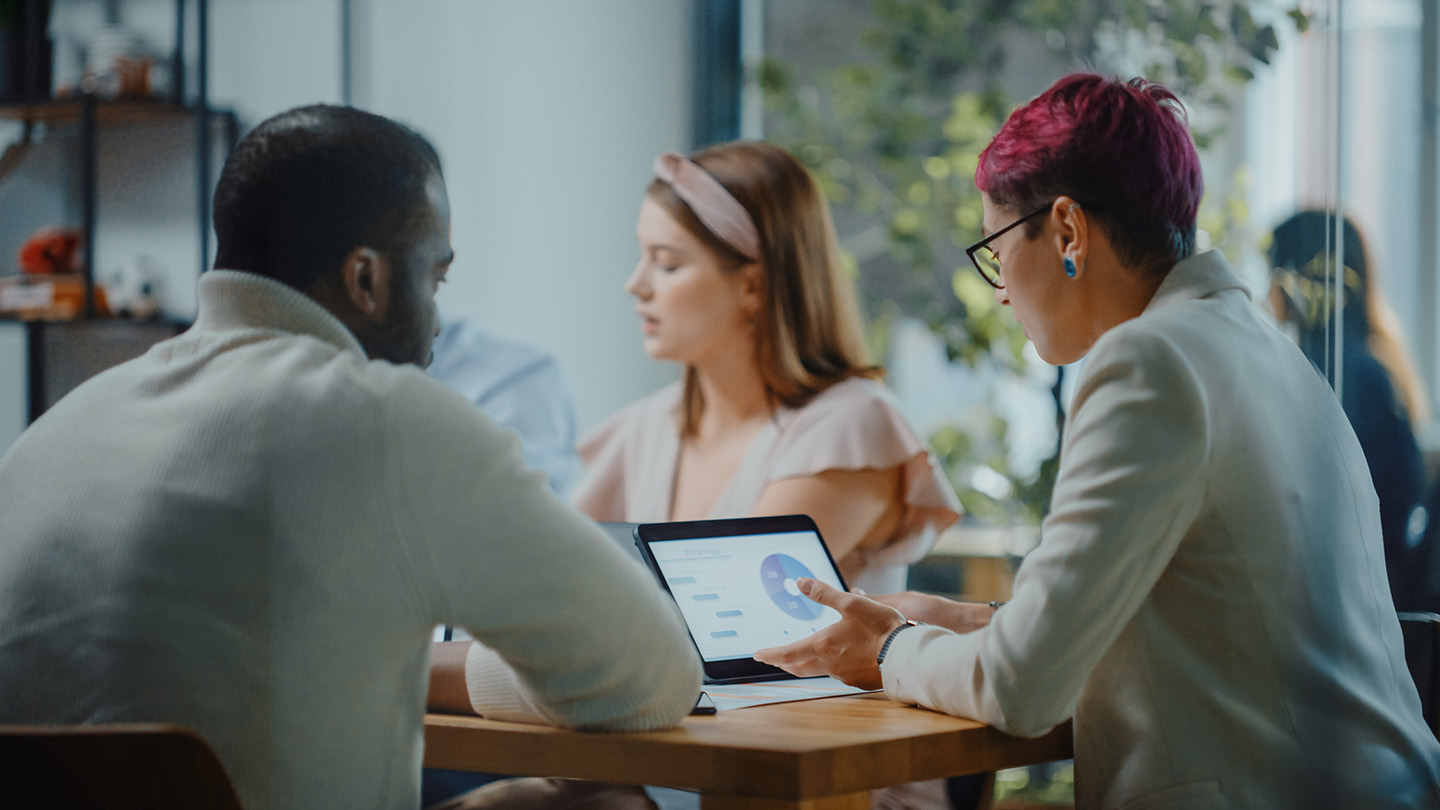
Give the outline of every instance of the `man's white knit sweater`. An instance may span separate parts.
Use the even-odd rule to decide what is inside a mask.
[[[461,624],[499,655],[472,650],[467,674],[476,708],[493,716],[536,719],[593,730],[648,728],[678,723],[696,698],[700,675],[693,649],[668,597],[589,521],[550,494],[542,475],[523,469],[516,438],[487,421],[472,405],[415,369],[367,360],[351,332],[313,300],[282,284],[242,272],[212,271],[201,280],[199,319],[190,331],[80,386],[25,432],[0,463],[0,722],[69,723],[164,720],[194,727],[216,748],[247,808],[416,808],[429,638],[436,623]]]

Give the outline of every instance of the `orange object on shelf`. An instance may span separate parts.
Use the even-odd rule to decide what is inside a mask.
[[[35,275],[77,273],[82,270],[82,259],[80,249],[82,234],[78,228],[49,227],[37,230],[22,244],[17,259],[22,272]]]
[[[61,321],[78,319],[84,315],[85,285],[84,277],[77,273],[60,273],[62,274],[12,276],[0,278],[0,316],[31,320]],[[104,289],[96,285],[94,290],[96,315],[108,316],[109,312]]]

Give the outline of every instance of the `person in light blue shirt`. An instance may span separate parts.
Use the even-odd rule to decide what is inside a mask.
[[[571,392],[554,357],[536,347],[491,336],[470,322],[445,318],[433,345],[433,356],[427,371],[430,376],[469,399],[491,420],[518,433],[526,466],[546,473],[551,490],[563,498],[567,495],[579,466],[576,451],[576,423]]]

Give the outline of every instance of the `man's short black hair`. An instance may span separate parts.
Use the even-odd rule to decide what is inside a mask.
[[[217,236],[216,267],[258,273],[303,290],[324,274],[338,269],[348,254],[357,247],[369,247],[390,255],[403,246],[426,205],[426,182],[441,170],[438,154],[424,137],[396,121],[349,107],[314,105],[287,110],[261,123],[241,140],[225,164],[215,192],[214,223]]]

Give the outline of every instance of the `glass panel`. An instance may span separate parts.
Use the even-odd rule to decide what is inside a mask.
[[[1422,0],[1344,1],[1342,10],[1343,30],[1340,65],[1341,148],[1340,163],[1342,208],[1352,218],[1364,247],[1342,244],[1336,252],[1339,268],[1361,263],[1364,283],[1357,291],[1354,274],[1348,273],[1336,287],[1363,299],[1341,308],[1345,319],[1362,323],[1341,323],[1342,340],[1363,338],[1390,374],[1402,407],[1422,431],[1434,420],[1428,404],[1436,388],[1435,274],[1436,270],[1435,216],[1436,4]],[[1351,393],[1342,364],[1339,387],[1346,402],[1368,392]],[[1363,348],[1353,345],[1342,357]]]
[[[1267,302],[1271,276],[1266,251],[1270,229],[1302,204],[1332,210],[1341,194],[1340,0],[1325,4],[1282,2],[1086,4],[836,0],[805,0],[765,4],[765,58],[754,73],[767,98],[764,135],[796,150],[826,189],[871,322],[875,347],[891,368],[891,384],[929,435],[974,523],[1002,527],[998,549],[1019,555],[1027,549],[1048,502],[1070,373],[1044,364],[962,250],[980,237],[981,206],[973,181],[978,155],[1010,110],[1082,64],[1117,75],[1142,75],[1161,81],[1184,98],[1200,153],[1208,192],[1200,214],[1201,245],[1221,248],[1252,286],[1258,306]],[[1319,296],[1334,296],[1331,262],[1322,258]],[[1327,332],[1320,349],[1335,354],[1339,333]]]
[[[892,387],[930,439],[968,511],[966,523],[942,541],[940,551],[968,557],[963,574],[944,570],[933,558],[917,568],[911,585],[976,599],[1005,598],[1008,582],[976,558],[1014,559],[1030,548],[1047,504],[1071,373],[1044,364],[963,253],[979,236],[981,209],[973,181],[977,155],[1009,111],[1078,66],[1159,80],[1184,98],[1200,153],[1207,191],[1200,215],[1200,245],[1221,249],[1251,287],[1255,305],[1293,338],[1337,390],[1370,462],[1381,501],[1387,552],[1421,539],[1434,466],[1424,466],[1420,446],[1440,446],[1433,408],[1440,375],[1440,283],[1440,165],[1436,130],[1440,87],[1440,6],[1427,0],[1272,0],[1206,3],[1160,0],[1145,3],[943,2],[936,0],[788,0],[764,5],[765,57],[753,73],[766,98],[763,135],[797,151],[825,188]]]

